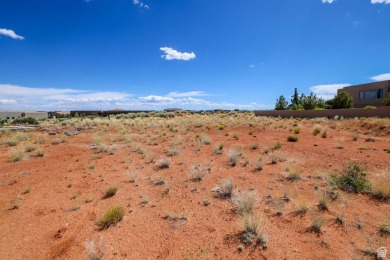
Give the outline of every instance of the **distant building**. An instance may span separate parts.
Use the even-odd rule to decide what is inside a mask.
[[[9,110],[11,111],[0,110],[0,120],[14,120],[20,117],[22,118],[26,118],[30,117],[38,120],[40,119],[44,119],[48,118],[48,112],[38,111],[19,111],[13,110],[15,111]]]
[[[382,106],[384,105],[383,101],[390,91],[390,80],[385,80],[387,81],[376,82],[346,87],[338,90],[338,94],[342,91],[346,92],[351,95],[353,99],[353,103],[355,108],[363,108],[366,106]]]

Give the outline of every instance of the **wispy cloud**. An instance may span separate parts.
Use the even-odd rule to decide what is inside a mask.
[[[148,109],[158,110],[170,107],[174,107],[199,110],[204,109],[251,109],[249,110],[258,109],[271,108],[271,105],[264,105],[253,102],[248,104],[239,104],[223,101],[212,101],[198,97],[205,96],[210,96],[202,91],[175,92],[171,92],[165,95],[156,95],[152,94],[143,96],[138,96],[125,92],[108,92],[71,89],[47,88],[38,88],[12,85],[8,84],[0,84],[1,93],[0,94],[0,109],[28,109],[51,110],[65,110],[88,109],[105,109],[120,108],[130,110],[150,110]]]
[[[371,3],[374,4],[381,4],[382,3],[386,4],[390,4],[390,0],[371,0]]]
[[[162,58],[166,60],[182,60],[186,61],[191,60],[196,58],[196,56],[194,52],[189,53],[187,52],[180,52],[170,47],[162,47],[159,49],[165,53],[164,55],[161,55]]]
[[[337,90],[351,85],[352,84],[326,84],[324,85],[318,85],[310,87],[310,90],[319,97],[324,98],[322,99],[328,100],[332,98],[337,94]]]
[[[256,68],[256,65],[252,64],[250,64],[249,67],[252,68]]]
[[[371,77],[372,80],[377,81],[381,81],[390,80],[390,73],[384,73],[386,74],[382,74]]]
[[[22,36],[17,35],[13,30],[5,29],[1,29],[0,27],[0,36],[3,35],[9,37],[11,37],[13,39],[19,40],[23,40],[26,39]]]
[[[139,0],[133,0],[133,4],[136,5],[140,6],[141,8],[150,9],[149,5],[146,4]]]
[[[330,4],[334,2],[336,0],[322,0],[322,3],[329,3]]]

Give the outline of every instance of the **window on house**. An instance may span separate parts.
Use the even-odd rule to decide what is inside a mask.
[[[365,92],[361,91],[359,93],[359,100],[363,100],[364,98],[364,93]]]
[[[7,120],[11,119],[9,118],[11,117],[7,117]]]
[[[369,90],[365,91],[364,96],[365,99],[376,99],[377,97],[377,92],[374,88],[374,90]]]
[[[12,117],[12,119],[15,119],[15,117]]]
[[[377,92],[377,98],[383,98],[383,89],[378,89]]]

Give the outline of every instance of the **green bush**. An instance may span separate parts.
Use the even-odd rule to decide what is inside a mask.
[[[117,188],[115,187],[110,187],[106,189],[105,194],[103,198],[108,198],[112,197],[116,194],[117,190]]]
[[[332,176],[333,181],[342,189],[345,191],[358,193],[367,192],[371,190],[371,184],[365,179],[365,175],[366,175],[364,171],[358,164],[354,163],[350,163],[344,166],[343,174],[340,176]]]
[[[390,91],[384,99],[384,103],[386,106],[390,106]]]
[[[378,107],[374,106],[365,106],[364,109],[375,109]]]
[[[115,206],[117,207],[110,208],[105,214],[104,217],[99,220],[97,224],[100,229],[106,229],[113,225],[114,225],[122,220],[124,216],[125,212],[123,208],[119,206]]]
[[[297,142],[298,141],[298,137],[295,135],[289,135],[287,138],[288,141],[291,142]]]
[[[333,109],[352,108],[353,108],[353,99],[347,92],[341,91],[341,92],[337,94],[333,100],[331,100],[331,104]]]

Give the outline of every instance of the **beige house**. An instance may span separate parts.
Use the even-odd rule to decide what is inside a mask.
[[[383,101],[390,91],[390,80],[385,80],[387,81],[383,81],[363,84],[346,87],[338,90],[338,93],[342,91],[349,93],[353,99],[353,103],[355,108],[363,108],[367,106],[375,106],[379,107],[384,105]]]
[[[38,120],[48,118],[48,112],[38,111],[23,111],[9,110],[11,111],[0,110],[0,120],[13,120],[19,117],[23,117],[26,118],[30,117]]]

